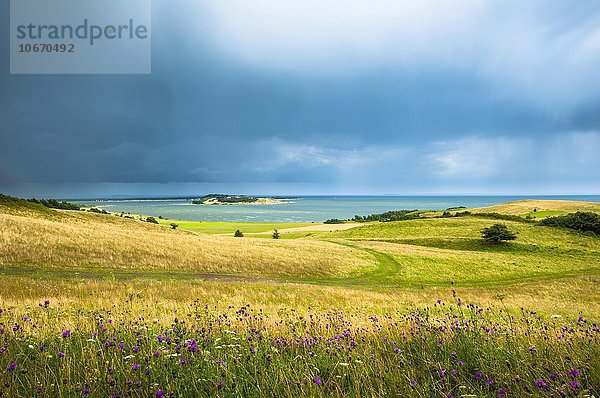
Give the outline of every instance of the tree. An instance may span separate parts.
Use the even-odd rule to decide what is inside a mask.
[[[273,240],[274,239],[279,239],[280,237],[280,233],[276,230],[278,229],[275,229],[272,235]]]
[[[239,230],[236,230],[234,234],[234,237],[244,237],[243,233]]]
[[[154,217],[150,216],[146,218],[146,222],[157,224],[158,224],[158,222]]]
[[[175,223],[171,223],[170,225],[172,228],[173,229],[177,229],[177,228],[179,225]]]
[[[516,233],[509,230],[505,224],[501,224],[497,223],[487,228],[482,229],[481,234],[484,240],[491,243],[499,243],[503,241],[514,240],[516,239]]]

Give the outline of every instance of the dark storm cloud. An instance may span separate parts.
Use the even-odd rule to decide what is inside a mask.
[[[440,189],[496,191],[509,187],[517,191],[530,187],[520,177],[536,173],[539,190],[554,183],[558,190],[600,189],[599,165],[587,148],[599,144],[600,86],[597,65],[600,60],[600,13],[594,1],[567,6],[566,2],[480,4],[460,1],[451,8],[434,1],[415,6],[389,1],[374,2],[372,15],[361,13],[359,3],[331,0],[319,11],[298,0],[280,4],[264,0],[254,2],[153,2],[152,74],[147,76],[29,76],[8,74],[8,31],[3,30],[0,52],[3,61],[0,79],[0,189],[22,183],[303,183],[341,186],[347,191],[369,189],[397,192],[409,186],[418,191],[434,185]],[[3,0],[1,23],[8,27],[8,1]]]

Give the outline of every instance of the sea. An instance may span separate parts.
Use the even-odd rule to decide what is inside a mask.
[[[302,196],[285,198],[280,204],[250,205],[202,205],[192,204],[190,199],[173,198],[147,199],[113,199],[71,200],[77,203],[101,207],[111,212],[121,212],[184,220],[243,222],[322,222],[330,218],[349,219],[357,215],[365,215],[395,210],[439,210],[462,206],[469,208],[489,206],[516,200],[531,199],[553,199],[600,202],[600,195],[552,195],[530,196],[401,196],[383,195],[385,196]]]

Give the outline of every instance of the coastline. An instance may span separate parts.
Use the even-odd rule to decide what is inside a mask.
[[[215,198],[208,199],[198,205],[207,205],[211,206],[216,205],[257,205],[267,205],[282,204],[287,202],[281,199],[277,199],[266,197],[259,198],[255,198],[258,200],[251,202],[222,202]]]

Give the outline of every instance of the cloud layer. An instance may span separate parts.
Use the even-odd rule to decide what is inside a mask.
[[[61,187],[65,184],[112,185],[124,190],[148,183],[148,195],[159,184],[172,184],[173,190],[222,184],[232,187],[286,187],[295,193],[307,188],[312,193],[598,193],[600,189],[600,165],[596,151],[600,146],[600,8],[597,2],[537,1],[526,2],[430,1],[289,0],[153,1],[153,73],[149,76],[20,76],[8,74],[8,61],[0,66],[0,191],[17,190],[19,186]],[[0,42],[0,57],[8,60],[7,31]],[[1,24],[8,25],[8,1],[2,1]]]

